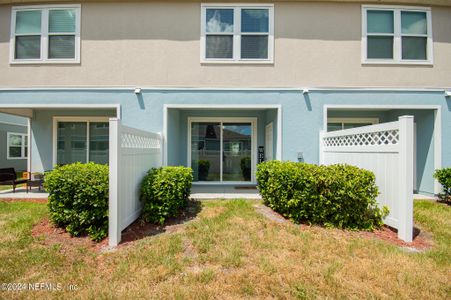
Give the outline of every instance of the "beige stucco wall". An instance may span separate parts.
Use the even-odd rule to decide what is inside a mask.
[[[10,6],[0,6],[0,87],[33,86],[164,86],[187,87],[409,87],[451,87],[451,7],[432,7],[434,45],[434,66],[410,66],[404,65],[378,66],[361,64],[361,6],[357,4],[315,3],[298,3],[288,2],[275,4],[275,59],[273,65],[201,65],[200,60],[200,3],[87,3],[82,5],[82,26],[81,65],[9,65]]]

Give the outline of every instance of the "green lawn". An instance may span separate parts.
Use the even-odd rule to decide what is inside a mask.
[[[77,291],[64,291],[46,292],[30,291],[14,292],[0,291],[0,298],[114,298],[197,299],[218,298],[223,299],[252,298],[290,298],[299,299],[326,298],[451,299],[451,207],[425,201],[415,202],[415,217],[417,225],[434,235],[435,247],[424,253],[410,253],[380,240],[369,240],[339,230],[314,227],[302,229],[290,223],[281,224],[268,220],[256,212],[251,201],[236,200],[232,201],[204,201],[198,218],[184,225],[180,230],[146,238],[108,254],[99,254],[83,248],[68,248],[61,245],[45,246],[39,238],[31,238],[31,227],[47,215],[46,205],[34,203],[0,202],[0,283],[19,282],[45,282],[77,285]]]

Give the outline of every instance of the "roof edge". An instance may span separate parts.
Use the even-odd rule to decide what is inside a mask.
[[[405,5],[439,6],[451,7],[451,0],[376,0],[372,1],[352,0],[277,0],[269,1],[261,0],[263,1],[253,0],[248,1],[232,0],[222,0],[221,2],[261,2],[265,3],[269,2],[273,3],[282,2],[308,2],[312,3],[331,2],[351,3],[372,4],[382,4]],[[75,3],[79,3],[102,2],[106,3],[109,2],[128,2],[123,0],[80,0],[78,1],[62,0],[0,0],[0,5],[21,5],[37,3]],[[217,2],[217,1],[206,0],[202,1],[196,0],[167,0],[165,1],[182,2],[196,2],[200,3]],[[135,0],[132,2],[156,2],[159,0]]]

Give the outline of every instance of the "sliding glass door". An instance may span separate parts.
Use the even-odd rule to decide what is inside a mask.
[[[253,142],[254,126],[253,122],[242,121],[236,122],[223,120],[203,121],[193,120],[190,124],[190,164],[193,169],[194,181],[207,182],[251,182],[254,162],[253,153]]]

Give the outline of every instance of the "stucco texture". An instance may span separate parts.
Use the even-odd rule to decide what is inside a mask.
[[[432,6],[434,65],[361,65],[361,4],[352,3],[276,2],[275,7],[275,56],[273,64],[200,64],[200,4],[196,2],[136,2],[130,3],[83,3],[81,15],[81,63],[73,65],[9,65],[9,50],[11,5],[0,5],[0,87],[62,86],[151,86],[164,87],[168,86],[185,87],[322,87],[450,87],[451,73],[451,7]]]

